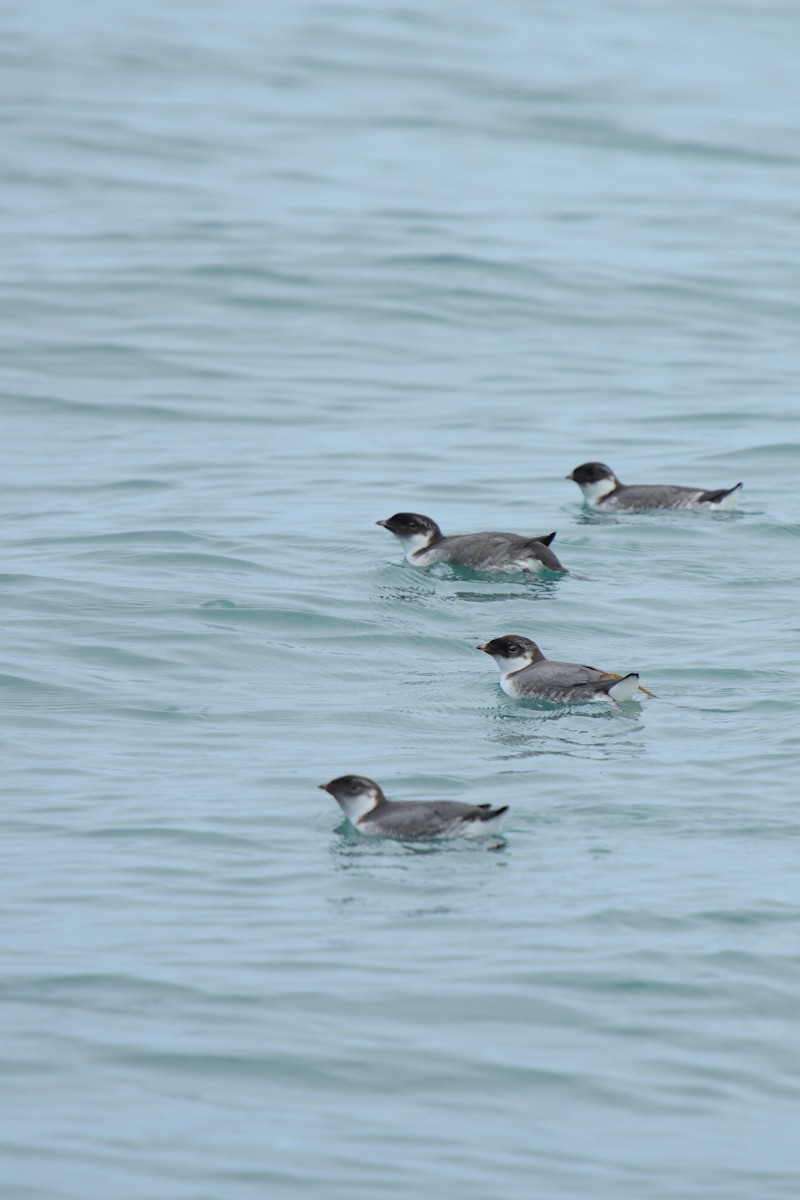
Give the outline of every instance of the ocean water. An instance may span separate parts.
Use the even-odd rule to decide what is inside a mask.
[[[0,1193],[11,1200],[343,1200],[435,1196],[465,1200],[795,1200],[800,1190],[800,927],[798,773],[798,288],[800,9],[777,0],[436,3],[52,3],[35,0],[2,16],[3,140],[0,741],[3,759]],[[445,798],[510,805],[503,845],[372,843],[349,833],[320,783],[347,771],[373,776],[394,799]],[[573,575],[548,581],[415,571],[376,520],[404,508],[432,515],[448,533],[493,528],[559,533],[554,547]],[[478,642],[510,631],[534,637],[549,656],[638,672],[657,698],[624,707],[543,708],[507,700]],[[592,515],[565,474],[587,458],[608,461],[625,481],[745,487],[737,514]]]

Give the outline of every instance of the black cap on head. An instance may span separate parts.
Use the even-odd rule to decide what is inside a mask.
[[[532,640],[520,635],[505,635],[493,639],[477,648],[495,657],[500,657],[512,659],[531,653],[536,657],[542,657],[538,647]]]
[[[420,514],[405,512],[400,512],[385,520],[375,522],[402,539],[428,533],[441,534],[438,525],[430,518]]]
[[[340,794],[349,795],[357,795],[368,790],[374,790],[381,794],[381,790],[375,782],[365,777],[354,775],[344,775],[318,787],[328,792],[335,797]]]
[[[605,464],[598,462],[587,462],[576,467],[566,478],[570,479],[579,484],[586,483],[595,483],[605,479],[616,479],[614,472]]]

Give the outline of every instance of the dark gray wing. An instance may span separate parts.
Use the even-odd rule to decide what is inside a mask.
[[[364,828],[377,826],[384,835],[404,839],[436,837],[456,830],[467,823],[490,820],[500,814],[504,809],[493,810],[487,805],[478,806],[452,801],[430,802],[396,802],[388,801],[379,807],[378,811],[363,818],[359,825]]]
[[[515,676],[521,689],[532,697],[558,702],[580,701],[590,699],[599,692],[608,692],[624,677],[585,665],[560,662],[555,660],[544,660],[525,668]]]
[[[519,694],[522,699],[528,698],[556,703],[580,702],[594,699],[599,692],[610,692],[611,688],[620,682],[619,676],[584,682],[542,681]]]
[[[628,509],[642,511],[657,509],[678,509],[690,506],[703,496],[702,489],[665,485],[621,485],[612,492],[598,501],[598,507],[611,510]]]
[[[555,538],[555,533],[544,535],[544,540],[537,538],[527,538],[520,535],[494,531],[484,533],[453,536],[444,538],[438,546],[441,560],[465,568],[479,570],[512,566],[522,558],[532,555],[549,569],[561,572],[566,571],[548,545]]]
[[[606,678],[601,678],[594,681],[573,685],[565,689],[564,700],[579,702],[592,699],[599,692],[609,693],[612,688],[621,682],[621,677],[617,676]]]
[[[514,677],[520,686],[525,687],[537,688],[554,686],[559,687],[569,687],[591,683],[604,678],[604,673],[598,669],[586,665],[562,662],[555,660],[544,659],[521,670]]]

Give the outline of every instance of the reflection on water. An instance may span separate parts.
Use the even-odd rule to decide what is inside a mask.
[[[427,569],[427,575],[449,581],[483,581],[489,583],[501,582],[505,584],[514,581],[525,587],[543,584],[559,584],[565,577],[562,573],[546,572],[541,575],[523,571],[483,571],[442,563],[438,563]]]
[[[544,578],[505,575],[501,583],[473,573],[468,578],[474,585],[469,589],[454,585],[467,579],[441,575],[432,578],[429,573],[421,582],[404,581],[402,585],[381,585],[376,588],[374,594],[377,599],[402,604],[422,604],[435,600],[447,603],[458,601],[473,603],[491,603],[517,601],[521,599],[540,600],[554,599],[565,577]],[[569,578],[584,579],[582,575],[574,575]],[[475,583],[482,583],[479,591]]]
[[[331,841],[329,853],[332,864],[339,870],[370,877],[373,868],[379,868],[381,887],[385,886],[394,879],[403,880],[412,861],[445,854],[464,856],[503,852],[507,847],[507,837],[501,834],[486,838],[446,838],[411,841],[361,835],[346,820],[333,830],[338,836]],[[439,885],[436,879],[428,878],[426,885],[429,891]],[[444,879],[442,886],[449,889],[449,883]]]
[[[613,707],[609,705],[557,706],[522,702],[525,706],[512,712],[495,710],[484,713],[491,724],[486,733],[488,743],[496,747],[493,758],[514,759],[556,755],[583,758],[639,757],[645,752],[643,719],[640,706],[631,704]]]
[[[744,514],[739,510],[724,511],[692,510],[667,510],[635,511],[613,514],[591,509],[581,509],[574,519],[574,523],[580,525],[617,525],[630,523],[655,524],[661,527],[666,523],[718,520],[726,521],[741,519]]]
[[[609,525],[620,524],[618,518],[610,514],[588,509],[581,509],[574,519],[575,523],[579,525],[599,525],[604,524]]]
[[[547,579],[532,577],[521,581],[520,587],[514,591],[502,591],[496,586],[489,585],[482,591],[469,591],[458,588],[448,592],[446,599],[461,600],[472,603],[490,603],[501,601],[519,600],[522,595],[526,598],[535,600],[550,599],[554,597],[562,582],[563,577]]]
[[[436,593],[434,588],[422,589],[423,588],[381,586],[375,589],[373,596],[376,602],[418,605],[424,605],[436,599]]]

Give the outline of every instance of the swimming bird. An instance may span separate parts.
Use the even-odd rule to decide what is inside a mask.
[[[670,485],[623,485],[606,463],[588,462],[576,467],[566,478],[575,481],[583,492],[585,503],[595,509],[609,511],[643,511],[657,509],[675,510],[680,509],[732,510],[736,505],[742,482],[729,489],[708,490]]]
[[[639,677],[637,673],[631,673],[623,677],[585,665],[550,660],[545,657],[535,642],[521,635],[507,635],[495,638],[477,648],[493,657],[501,672],[501,688],[512,698],[540,700],[567,703],[598,701],[621,701],[633,699],[639,689]]]
[[[426,567],[438,562],[479,571],[503,571],[538,572],[545,570],[564,574],[568,571],[548,547],[556,536],[555,532],[537,537],[529,537],[505,532],[486,532],[462,535],[444,536],[435,520],[421,514],[402,512],[376,523],[393,533],[402,543],[408,562],[417,567]]]
[[[444,837],[480,837],[498,834],[508,806],[493,809],[489,804],[476,805],[452,801],[416,801],[398,802],[387,800],[379,785],[370,779],[355,775],[346,775],[319,786],[335,798],[351,824],[360,832],[369,836],[380,836],[404,840],[426,839]]]

